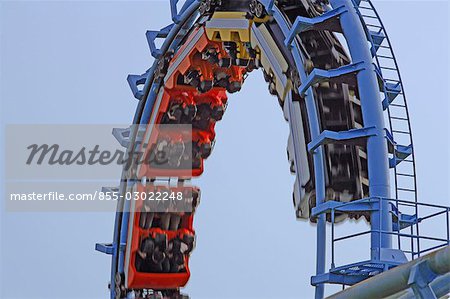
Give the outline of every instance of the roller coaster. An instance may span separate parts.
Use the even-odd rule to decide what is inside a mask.
[[[189,257],[195,246],[194,214],[200,199],[200,189],[192,184],[192,180],[202,174],[205,160],[212,154],[215,138],[215,124],[222,119],[227,107],[228,94],[239,92],[247,76],[258,69],[262,70],[270,94],[276,97],[290,130],[287,146],[287,155],[291,172],[295,177],[292,199],[297,218],[311,221],[317,227],[317,258],[316,273],[310,281],[316,289],[315,298],[323,298],[325,284],[351,285],[336,298],[384,298],[399,292],[406,298],[439,298],[449,291],[444,285],[450,282],[449,207],[418,202],[414,149],[406,96],[395,56],[385,29],[371,0],[187,0],[180,6],[177,0],[170,0],[172,24],[158,31],[147,31],[146,36],[155,63],[143,75],[128,75],[128,82],[138,103],[132,126],[126,129],[114,129],[113,134],[133,158],[131,166],[124,169],[119,187],[103,190],[121,194],[117,209],[112,244],[96,244],[96,250],[112,255],[110,298],[189,298],[179,292],[190,278]],[[335,242],[370,234],[370,260],[344,265],[335,265]],[[335,224],[360,217],[370,224],[370,230],[339,238],[335,237]],[[442,216],[445,222],[444,237],[420,235],[420,223]],[[397,279],[404,269],[408,283],[397,281],[397,289],[380,286],[380,281]],[[331,229],[331,265],[326,271],[326,230]],[[146,194],[139,200],[130,200],[126,194]],[[147,200],[149,195],[173,200]],[[366,288],[358,293],[347,293],[357,289],[363,283]],[[146,156],[148,163],[139,163],[138,156]],[[161,48],[157,47],[156,39],[163,39]],[[433,259],[439,259],[441,266],[433,265]],[[430,257],[423,254],[440,249]],[[376,296],[370,283],[378,286]]]

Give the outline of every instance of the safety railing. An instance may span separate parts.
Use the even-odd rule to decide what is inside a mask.
[[[413,259],[423,254],[450,244],[450,207],[426,203],[420,203],[412,201],[396,199],[378,198],[367,198],[349,202],[326,202],[319,211],[317,208],[313,209],[313,217],[317,216],[321,214],[328,214],[331,218],[331,269],[335,268],[336,250],[335,252],[336,243],[342,241],[374,233],[389,235],[397,238],[397,248],[407,254]],[[370,210],[376,210],[379,206],[381,201],[386,201],[390,202],[393,227],[392,231],[385,231],[369,229],[356,233],[340,236],[336,236],[336,214],[348,213],[353,211]],[[420,230],[416,230],[416,227],[432,221],[440,224],[432,227],[442,227],[442,223],[447,223],[440,233],[441,237],[437,237],[438,233],[436,230],[433,236],[420,234]],[[402,239],[406,239],[410,245],[409,249],[402,248]],[[409,214],[401,210],[417,211],[417,214]],[[441,216],[446,220],[440,219],[436,218]]]

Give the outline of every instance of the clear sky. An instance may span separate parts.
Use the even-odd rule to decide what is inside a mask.
[[[315,228],[308,223],[295,221],[291,196],[293,181],[286,158],[287,127],[276,99],[269,95],[261,73],[254,72],[247,80],[241,92],[230,97],[229,107],[223,121],[217,125],[217,140],[213,155],[206,161],[206,171],[197,183],[202,189],[202,201],[195,218],[197,246],[192,255],[190,267],[192,274],[186,292],[195,298],[312,298],[313,288],[308,284],[315,267]],[[145,37],[145,30],[161,28],[168,24],[170,17],[168,2],[151,1],[0,1],[0,84],[2,143],[5,124],[20,123],[34,124],[89,123],[130,123],[136,104],[125,80],[128,73],[143,73],[152,63]],[[5,299],[22,298],[107,298],[110,258],[94,251],[95,242],[109,242],[112,236],[114,213],[8,213],[2,210],[1,221],[0,297]],[[409,101],[416,151],[420,201],[449,205],[449,41],[449,1],[374,1],[385,23],[398,59]],[[340,252],[343,261],[352,261],[352,257],[368,253],[368,242],[341,246]],[[428,227],[428,233],[443,227]]]

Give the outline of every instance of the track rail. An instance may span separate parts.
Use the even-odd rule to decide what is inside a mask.
[[[404,226],[399,204],[405,193],[417,204],[417,188],[414,153],[408,109],[397,62],[385,29],[372,3],[368,0],[353,2],[346,0],[317,1],[303,0],[242,0],[187,0],[179,11],[176,0],[170,0],[173,24],[158,31],[148,31],[146,35],[154,62],[153,66],[142,75],[129,75],[128,81],[134,95],[139,101],[132,127],[117,136],[121,144],[127,144],[127,153],[131,155],[144,152],[145,156],[158,157],[160,147],[167,150],[171,166],[166,169],[135,163],[123,173],[118,191],[123,195],[130,191],[151,192],[158,190],[188,192],[190,211],[155,210],[150,206],[125,200],[119,201],[112,244],[99,244],[96,249],[112,255],[110,298],[123,298],[130,295],[142,298],[187,298],[179,292],[189,278],[188,258],[194,246],[193,216],[201,192],[190,181],[203,173],[203,162],[211,153],[215,139],[214,124],[221,120],[228,100],[226,94],[239,91],[247,75],[255,69],[262,69],[270,94],[276,96],[291,129],[287,149],[291,172],[296,176],[293,195],[296,216],[317,223],[317,275],[311,279],[316,289],[316,298],[323,298],[325,283],[353,284],[368,277],[365,269],[355,274],[355,264],[335,268],[333,255],[332,272],[325,273],[325,249],[326,221],[334,224],[347,218],[365,218],[371,225],[371,261],[360,264],[386,270],[405,262],[403,252],[392,250],[391,235],[398,235],[398,249]],[[405,227],[415,227],[411,245],[412,258],[420,255],[419,228],[418,221]],[[191,135],[162,129],[161,124],[190,126]],[[393,168],[395,199],[390,201],[389,168]],[[335,33],[342,33],[347,43],[346,48]],[[351,282],[338,271],[354,274]],[[165,40],[159,50],[155,41],[158,37]],[[389,129],[385,129],[384,121],[389,122]],[[372,45],[367,49],[367,39]]]

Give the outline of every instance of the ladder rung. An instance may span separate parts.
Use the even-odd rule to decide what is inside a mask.
[[[400,83],[402,82],[397,79],[386,78],[382,78],[386,81],[390,81],[398,83]]]
[[[395,107],[397,107],[406,108],[406,106],[398,104],[390,104],[390,106]]]
[[[415,177],[415,175],[408,174],[402,173],[398,173],[395,175],[399,176],[410,177]]]
[[[410,132],[397,130],[392,130],[393,133],[406,134],[408,134],[409,136]]]
[[[381,55],[377,55],[377,57],[381,58],[390,59],[394,60],[394,58],[389,56]]]
[[[380,48],[389,49],[391,48],[388,46],[379,45],[378,47]]]
[[[375,19],[379,19],[375,16],[361,15],[362,17],[366,18]]]
[[[381,66],[380,69],[390,70],[394,71],[398,71],[397,70],[396,68],[388,67]]]
[[[404,117],[402,116],[392,116],[392,112],[390,118],[390,119],[397,120],[402,120],[404,119],[406,121],[410,119],[406,118],[409,116]],[[396,129],[394,125],[393,125],[392,129]]]
[[[398,115],[400,116],[394,115],[395,114],[391,112],[391,114],[390,118],[396,117],[399,118],[406,118],[409,116]],[[391,104],[391,106],[394,105],[398,105],[396,104]]]
[[[416,190],[415,189],[403,188],[398,188],[396,189],[400,191],[411,192],[416,192]]]
[[[377,28],[382,29],[383,27],[376,25],[366,23],[366,26]]]
[[[391,116],[390,119],[397,120],[406,121],[410,120],[408,118],[398,117]]]

